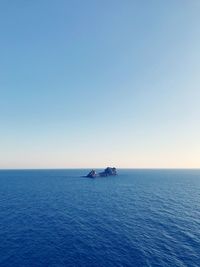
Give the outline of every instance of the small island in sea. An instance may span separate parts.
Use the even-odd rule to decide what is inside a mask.
[[[115,167],[108,167],[102,172],[98,173],[93,169],[85,176],[83,176],[89,178],[104,177],[111,176],[115,176],[117,175],[117,171]]]

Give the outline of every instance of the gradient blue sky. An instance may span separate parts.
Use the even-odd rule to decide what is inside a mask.
[[[0,161],[0,168],[50,168],[101,167],[109,165],[119,167],[153,168],[188,167],[200,167],[200,14],[200,0],[148,0],[144,1],[120,0],[67,0],[44,0],[38,1],[12,0],[0,2]]]

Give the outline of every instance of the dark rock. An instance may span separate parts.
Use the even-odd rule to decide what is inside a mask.
[[[100,176],[100,177],[115,176],[117,175],[117,171],[116,168],[112,167],[107,167],[104,171],[98,174],[95,170],[90,171],[86,177],[91,178],[95,178]]]
[[[86,177],[90,178],[94,178],[97,177],[97,174],[95,170],[91,170],[93,171],[90,171]]]
[[[102,177],[111,176],[116,176],[117,175],[117,171],[116,168],[112,167],[114,168],[110,167],[108,167],[104,170],[105,171],[98,174]]]

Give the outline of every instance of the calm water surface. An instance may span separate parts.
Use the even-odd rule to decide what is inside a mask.
[[[64,266],[84,266],[99,267],[104,266],[108,267],[127,266],[200,266],[200,170],[119,170],[119,175],[115,177],[92,179],[82,178],[78,176],[86,174],[88,170],[41,170],[27,171],[0,171],[0,266],[4,267],[13,266],[17,267]]]

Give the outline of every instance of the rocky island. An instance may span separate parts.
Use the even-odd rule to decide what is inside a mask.
[[[85,177],[89,178],[104,177],[111,176],[115,176],[117,175],[117,171],[115,167],[108,167],[102,172],[98,173],[94,170],[91,170]]]

